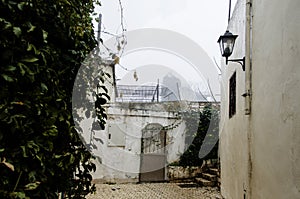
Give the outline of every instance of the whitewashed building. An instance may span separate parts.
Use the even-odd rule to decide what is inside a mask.
[[[233,53],[230,57],[232,59],[245,57],[245,71],[243,71],[241,65],[235,62],[228,62],[228,65],[222,64],[222,87],[220,136],[221,182],[221,192],[225,199],[292,199],[300,198],[300,71],[300,0],[238,0],[227,29],[234,34],[238,35]]]
[[[185,138],[186,130],[185,122],[180,113],[185,111],[194,110],[201,110],[206,104],[206,102],[190,102],[184,101],[162,102],[116,102],[117,95],[114,74],[114,64],[104,64],[98,68],[93,65],[88,65],[80,70],[73,91],[73,114],[78,132],[84,143],[96,158],[95,162],[97,170],[92,174],[93,178],[96,183],[110,183],[160,181],[168,180],[167,165],[179,160],[179,158],[184,152],[187,147]],[[110,97],[110,101],[102,106],[105,108],[107,116],[105,127],[102,131],[94,114],[94,99],[98,77],[101,74],[107,73],[111,75],[101,77],[105,78],[104,84]],[[105,89],[99,88],[100,92],[104,92]],[[137,93],[133,92],[134,96]]]

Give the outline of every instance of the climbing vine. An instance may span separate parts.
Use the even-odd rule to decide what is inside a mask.
[[[183,154],[181,155],[179,160],[178,165],[183,166],[201,166],[204,159],[217,159],[218,155],[218,143],[212,142],[210,138],[214,136],[217,140],[218,132],[218,122],[219,118],[218,115],[219,111],[218,110],[218,106],[211,104],[209,104],[204,107],[202,111],[198,110],[193,110],[182,113],[183,120],[185,121],[186,127],[186,136],[185,141],[187,148]],[[204,156],[206,157],[199,157],[199,152],[203,147],[207,147],[208,144],[213,149]],[[205,140],[208,143],[202,143],[207,136],[209,138]]]
[[[177,117],[173,123],[169,124],[170,125],[163,126],[162,130],[165,130],[166,131],[174,129],[178,127],[182,122],[181,118],[179,117]]]

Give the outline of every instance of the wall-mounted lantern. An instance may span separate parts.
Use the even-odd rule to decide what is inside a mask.
[[[241,59],[228,59],[229,55],[230,57],[232,53],[234,48],[235,41],[238,36],[239,35],[234,35],[230,32],[227,30],[224,35],[220,36],[218,40],[219,46],[220,44],[220,49],[222,56],[226,58],[226,66],[228,63],[228,61],[237,62],[241,64],[243,69],[244,72],[245,70],[245,57],[244,57]]]

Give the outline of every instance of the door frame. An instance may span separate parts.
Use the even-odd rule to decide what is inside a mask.
[[[166,180],[166,171],[165,167],[167,160],[167,151],[165,150],[167,137],[167,131],[163,129],[163,127],[161,124],[157,123],[149,123],[142,129],[141,144],[140,164],[139,181],[140,182],[161,182]],[[163,145],[164,146],[160,148],[163,149],[163,153],[160,154],[150,153],[147,155],[147,153],[144,153],[144,132],[148,130],[147,127],[155,125],[159,126],[160,129],[158,133],[161,135],[162,132],[163,134],[163,140],[161,140]],[[150,171],[152,172],[145,172],[144,174],[147,173],[151,173],[155,174],[155,172],[162,170],[162,179],[156,180],[149,180],[149,181],[142,179],[143,177],[143,171],[142,173],[143,167],[143,165],[145,157],[146,156],[150,157],[151,155],[154,159],[155,158],[156,154],[158,158],[163,157],[163,162],[160,163],[164,165],[163,166],[161,169]]]

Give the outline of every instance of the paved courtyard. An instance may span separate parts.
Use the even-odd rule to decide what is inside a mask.
[[[97,190],[96,195],[89,195],[86,199],[197,199],[220,199],[222,198],[217,188],[203,187],[183,187],[178,186],[183,184],[169,183],[146,183],[144,184],[116,184],[112,185],[104,184],[96,184]],[[187,185],[186,183],[182,185]]]

